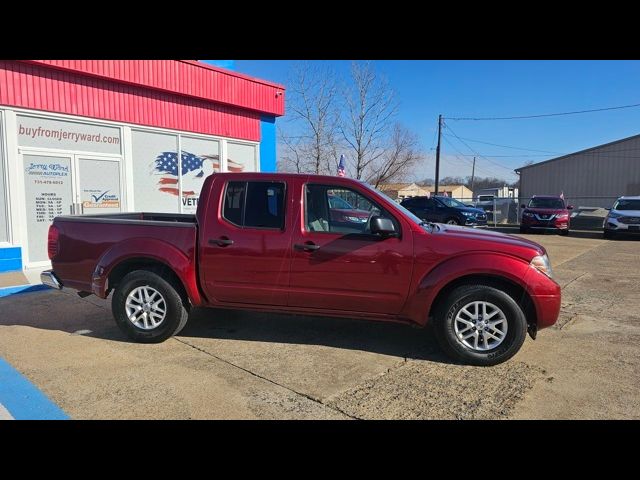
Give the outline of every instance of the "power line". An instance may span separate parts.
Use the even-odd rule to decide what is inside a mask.
[[[482,155],[477,152],[459,137],[445,122],[445,127],[448,128],[455,137],[471,151],[473,152],[478,156],[499,167],[509,171],[513,176],[514,169],[512,168],[506,167],[494,161],[489,159],[483,155]]]
[[[494,176],[499,175],[492,172],[489,172],[483,168],[476,166],[477,171],[482,173],[487,176]],[[460,161],[465,163],[464,167],[465,166],[472,166],[472,162],[469,160],[465,158],[460,158],[458,155],[454,154],[453,156]],[[466,154],[463,154],[446,138],[444,138],[444,139],[455,151],[464,156]],[[459,164],[457,165],[461,165],[463,164]]]
[[[476,140],[463,137],[459,137],[465,140],[476,143],[478,143],[512,149],[528,151],[539,152],[545,153],[562,155],[562,153],[560,152],[549,151],[534,149],[519,147],[503,145]]]
[[[640,103],[636,104],[632,104],[619,106],[585,110],[565,112],[544,114],[503,117],[447,117],[446,120],[463,121],[481,121],[504,120],[526,119],[570,115],[596,112],[632,108],[639,107]]]

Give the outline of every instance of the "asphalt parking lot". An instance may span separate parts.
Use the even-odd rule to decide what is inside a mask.
[[[535,342],[528,338],[522,350],[510,361],[495,367],[471,367],[452,364],[438,349],[429,330],[373,322],[216,310],[196,310],[179,336],[158,345],[131,344],[115,326],[108,302],[92,297],[81,299],[72,291],[40,291],[0,298],[0,355],[73,419],[86,419],[534,419],[639,419],[640,411],[640,239],[603,240],[597,232],[573,232],[569,238],[552,235],[525,235],[547,247],[557,280],[563,287],[563,305],[558,325],[540,332]]]

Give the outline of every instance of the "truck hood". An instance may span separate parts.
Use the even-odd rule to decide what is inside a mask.
[[[459,248],[467,248],[470,250],[494,251],[504,253],[510,253],[520,257],[528,261],[535,256],[545,254],[546,250],[540,244],[520,237],[493,231],[472,228],[452,225],[438,224],[440,230],[434,230],[433,234],[447,242],[454,242],[459,245]]]

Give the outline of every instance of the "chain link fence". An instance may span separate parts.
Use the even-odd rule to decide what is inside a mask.
[[[601,230],[607,212],[606,208],[610,208],[618,197],[608,196],[578,197],[565,196],[565,205],[574,207],[571,213],[571,229]],[[456,199],[468,206],[483,209],[487,214],[487,221],[489,225],[497,226],[502,225],[516,225],[520,223],[522,210],[521,206],[529,204],[531,197],[494,197],[490,200],[484,197],[481,201],[469,198]]]

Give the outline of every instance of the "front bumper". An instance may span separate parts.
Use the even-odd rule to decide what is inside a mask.
[[[632,224],[624,223],[620,222],[617,218],[611,218],[607,217],[604,222],[603,228],[606,230],[624,233],[640,233],[640,224]]]
[[[521,226],[528,229],[536,230],[549,230],[558,231],[567,230],[569,227],[569,221],[559,221],[555,219],[547,221],[529,220],[524,218],[521,222]]]
[[[58,278],[52,270],[48,270],[42,272],[40,276],[41,282],[46,285],[53,288],[60,290],[63,288],[63,284]]]
[[[487,227],[487,220],[479,220],[475,218],[473,218],[465,217],[465,221],[464,226],[477,228],[478,227],[482,228],[483,227]]]

